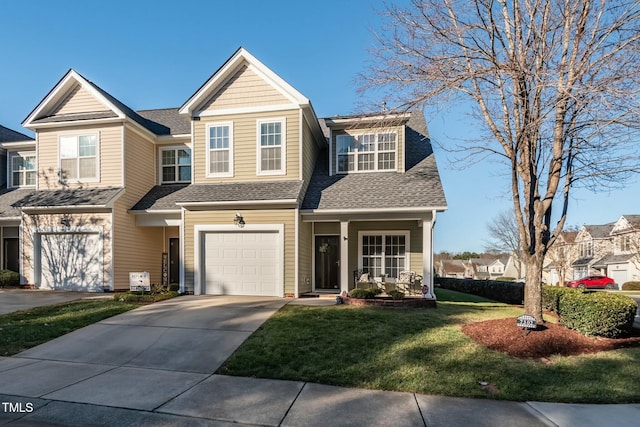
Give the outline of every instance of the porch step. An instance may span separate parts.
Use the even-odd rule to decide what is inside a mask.
[[[300,298],[319,298],[336,299],[334,298],[340,294],[337,292],[307,292],[309,293],[304,293],[300,295]]]

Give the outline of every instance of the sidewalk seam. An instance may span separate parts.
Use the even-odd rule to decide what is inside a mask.
[[[289,406],[283,417],[277,426],[281,426],[284,421],[290,412],[293,406],[299,397],[303,390],[304,390],[308,383],[304,381],[303,385]]]

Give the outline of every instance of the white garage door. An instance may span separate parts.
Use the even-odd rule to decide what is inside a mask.
[[[620,288],[627,280],[628,282],[627,270],[609,270],[609,277],[611,277]]]
[[[40,288],[47,289],[55,289],[81,291],[102,291],[103,287],[101,270],[102,260],[102,244],[99,233],[60,233],[56,234],[40,234]]]
[[[268,232],[252,232],[209,232],[204,234],[204,293],[209,294],[276,296],[280,296],[280,274],[282,263],[279,247],[280,234],[276,231]]]

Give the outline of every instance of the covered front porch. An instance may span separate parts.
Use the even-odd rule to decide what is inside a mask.
[[[433,230],[436,215],[435,211],[421,212],[391,212],[387,211],[383,213],[362,212],[322,213],[302,213],[302,234],[308,234],[308,243],[311,247],[309,252],[310,260],[310,280],[301,280],[299,284],[299,293],[336,293],[348,292],[355,287],[379,287],[383,289],[392,289],[396,287],[422,294],[423,284],[426,297],[436,299],[433,290]]]

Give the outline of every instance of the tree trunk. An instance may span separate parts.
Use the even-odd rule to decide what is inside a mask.
[[[543,264],[543,257],[538,254],[532,254],[524,253],[524,260],[526,267],[526,275],[524,291],[524,306],[525,314],[533,317],[540,322],[544,320],[542,313],[542,288],[541,283]]]

